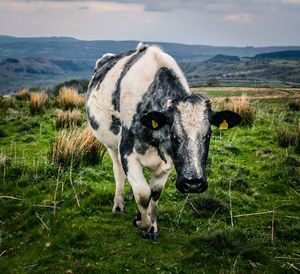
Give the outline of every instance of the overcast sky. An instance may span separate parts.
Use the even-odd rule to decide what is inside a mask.
[[[300,46],[300,0],[167,0],[117,0],[113,1],[102,0],[0,0],[0,34],[25,37],[40,36],[68,36],[88,40],[127,40],[175,42],[191,44],[197,44],[239,46],[296,45]]]

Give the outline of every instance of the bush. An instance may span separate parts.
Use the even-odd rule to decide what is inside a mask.
[[[71,165],[73,166],[77,166],[81,164],[96,164],[101,162],[105,152],[105,147],[95,138],[93,134],[89,128],[83,129],[72,129],[70,130],[64,129],[59,132],[51,145],[50,150],[50,156],[52,163],[58,164],[66,167]]]
[[[77,89],[79,94],[82,93],[86,93],[89,84],[89,80],[81,79],[82,80],[75,79],[71,79],[73,80],[66,81],[57,85],[48,91],[54,96],[58,96],[59,92],[60,91],[62,87],[71,87]]]
[[[222,109],[220,110],[226,110],[224,109],[230,110],[239,114],[242,118],[241,126],[242,125],[246,125],[250,126],[253,124],[254,118],[254,112],[251,106],[250,101],[247,97],[246,95],[243,95],[239,97],[235,97],[227,98],[221,102],[219,104],[218,108]]]
[[[29,106],[30,112],[32,115],[37,114],[44,112],[47,100],[48,100],[48,95],[44,92],[35,92],[30,94],[30,99]]]
[[[56,113],[56,117],[54,123],[54,127],[57,129],[65,128],[69,128],[73,127],[80,126],[82,121],[81,120],[81,112],[78,110],[67,111],[57,110]]]
[[[26,100],[30,98],[30,93],[28,88],[23,88],[21,89],[17,92],[15,97],[16,97],[17,100]]]
[[[61,88],[57,99],[59,106],[63,108],[64,109],[69,109],[78,108],[84,106],[85,102],[85,97],[78,94],[78,92],[75,88],[69,87],[64,87],[62,88]]]

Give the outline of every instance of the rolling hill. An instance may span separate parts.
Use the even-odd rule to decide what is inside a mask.
[[[23,86],[38,86],[46,88],[58,83],[72,79],[89,79],[93,69],[96,60],[105,53],[109,52],[118,53],[123,52],[136,47],[139,41],[84,41],[68,37],[54,37],[20,38],[0,35],[0,93],[5,94],[16,90]],[[202,45],[190,45],[171,43],[167,43],[147,42],[150,44],[157,44],[174,57],[180,64],[190,82],[195,84],[204,82],[209,78],[214,77],[218,77],[222,74],[232,72],[240,69],[240,63],[246,62],[253,59],[246,59],[254,57],[259,59],[275,52],[295,52],[300,51],[300,47],[231,47],[221,47]],[[238,60],[243,57],[242,61]]]

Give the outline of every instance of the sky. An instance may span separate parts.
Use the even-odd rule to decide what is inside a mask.
[[[300,0],[167,0],[117,0],[111,1],[105,0],[0,0],[0,34],[24,37],[66,36],[86,40],[129,40],[171,42],[190,44],[200,44],[220,46],[243,46],[300,45]]]

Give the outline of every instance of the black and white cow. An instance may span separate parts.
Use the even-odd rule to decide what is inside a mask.
[[[241,120],[240,116],[230,111],[212,112],[210,100],[202,95],[191,94],[186,79],[174,59],[156,46],[148,46],[140,43],[135,50],[118,55],[112,54],[106,54],[96,62],[95,70],[89,85],[86,104],[89,123],[95,136],[106,146],[113,162],[113,168],[116,185],[113,212],[124,211],[124,183],[127,178],[132,188],[139,212],[133,223],[142,230],[142,236],[153,239],[157,236],[157,229],[156,207],[170,171],[174,165],[178,176],[176,183],[177,189],[184,193],[205,191],[208,187],[205,172],[205,166],[208,153],[211,131],[211,125],[221,126],[226,129],[239,124]],[[151,171],[152,177],[149,185],[143,174],[143,166]]]

